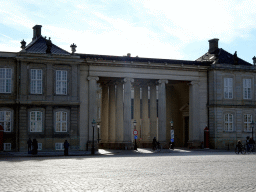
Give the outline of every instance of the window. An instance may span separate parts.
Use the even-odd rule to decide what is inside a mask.
[[[55,150],[64,150],[64,143],[55,143]]]
[[[232,99],[233,97],[233,79],[231,78],[224,78],[224,98],[227,99]]]
[[[11,132],[11,111],[0,111],[0,126],[1,124],[4,129],[4,132]]]
[[[42,70],[40,69],[31,69],[31,94],[42,94]]]
[[[225,114],[224,117],[224,131],[233,131],[233,114]]]
[[[56,113],[56,125],[55,129],[56,127],[56,132],[67,132],[67,112],[59,111],[57,112]]]
[[[30,132],[42,132],[42,112],[38,111],[31,111],[30,114]]]
[[[4,143],[4,151],[11,151],[11,143]]]
[[[57,70],[56,73],[56,94],[68,95],[67,94],[67,71],[61,70]]]
[[[251,79],[243,79],[243,98],[246,99],[251,99]]]
[[[244,114],[244,131],[249,132],[253,131],[252,130],[251,127],[252,119],[252,115],[250,114]]]
[[[38,143],[38,150],[42,150],[42,143]]]
[[[11,84],[12,70],[9,68],[0,68],[0,93],[11,93]]]

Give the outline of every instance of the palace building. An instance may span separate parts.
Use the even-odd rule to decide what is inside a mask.
[[[4,129],[3,140],[4,151],[27,151],[27,139],[37,139],[39,150],[46,151],[63,150],[63,141],[68,140],[71,150],[90,150],[93,142],[96,148],[133,149],[135,140],[133,133],[134,128],[138,131],[137,140],[138,147],[151,147],[154,136],[163,146],[167,147],[171,138],[171,130],[174,130],[175,146],[180,147],[194,146],[199,147],[204,140],[204,128],[209,126],[209,140],[210,148],[226,149],[234,147],[237,140],[245,140],[246,136],[253,136],[253,123],[256,117],[256,105],[255,66],[239,58],[236,53],[232,55],[218,46],[218,39],[209,39],[209,50],[195,61],[133,57],[129,53],[125,56],[97,55],[75,53],[76,45],[71,45],[71,53],[60,48],[52,43],[51,39],[42,36],[41,31],[42,26],[37,25],[33,27],[33,39],[27,46],[23,39],[20,52],[0,52],[0,123]],[[97,123],[92,126],[93,119]],[[136,121],[136,127],[132,124]]]

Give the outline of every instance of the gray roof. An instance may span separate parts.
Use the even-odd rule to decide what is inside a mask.
[[[47,39],[43,38],[45,37],[40,36],[40,37],[36,39],[27,45],[25,49],[27,53],[35,53],[44,54],[46,53],[47,45],[46,46]],[[64,50],[53,44],[52,43],[51,52],[52,54],[61,55],[70,55],[70,53]]]
[[[234,55],[233,55],[221,48],[218,48],[212,53],[207,52],[202,56],[195,61],[209,61],[213,63],[214,64],[229,64],[236,65],[234,64],[241,65],[253,65],[245,61],[238,57],[237,56],[237,60],[236,58],[237,63],[235,63]]]

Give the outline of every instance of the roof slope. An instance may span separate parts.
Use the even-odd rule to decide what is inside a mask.
[[[46,45],[47,40],[44,37],[40,36],[40,37],[36,39],[27,45],[25,49],[27,53],[34,53],[45,54],[47,49],[47,43]],[[62,55],[70,55],[70,53],[60,48],[54,44],[52,44],[51,50],[51,54]]]
[[[235,60],[235,56],[233,55],[221,48],[218,48],[220,49],[216,49],[213,53],[210,53],[208,52],[196,60],[197,61],[210,61],[214,64],[229,64],[236,65],[234,64],[241,65],[253,65],[237,57],[236,61],[238,62],[236,64]]]
[[[85,58],[92,59],[96,59],[104,61],[111,60],[129,62],[133,61],[134,62],[143,62],[158,63],[175,64],[194,65],[208,66],[212,63],[208,61],[198,61],[180,60],[168,59],[150,58],[137,57],[121,56],[104,55],[88,54],[75,54],[78,55],[82,58],[87,59]]]

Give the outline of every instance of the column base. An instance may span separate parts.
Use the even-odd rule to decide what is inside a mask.
[[[188,144],[188,148],[191,149],[196,148],[197,149],[202,147],[202,142],[198,140],[190,140],[186,143]]]
[[[92,145],[92,141],[88,141],[87,144],[86,149],[88,150],[86,151],[91,151],[93,146]],[[97,142],[95,140],[94,145],[94,150],[95,152],[98,151],[99,147]]]
[[[99,143],[99,149],[111,149],[126,150],[134,150],[134,144],[132,143]]]

